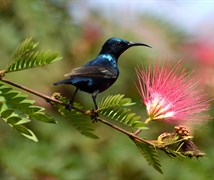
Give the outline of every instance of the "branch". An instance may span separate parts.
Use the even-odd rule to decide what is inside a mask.
[[[52,102],[65,106],[67,106],[67,104],[60,101],[56,99],[55,99],[43,94],[31,89],[21,85],[15,83],[8,80],[4,78],[3,78],[1,79],[0,80],[0,81],[4,82],[8,84],[21,89],[37,96],[41,98],[46,100],[48,102]],[[84,114],[86,114],[86,112],[77,108],[73,107],[73,109]]]
[[[153,146],[155,145],[149,141],[143,139],[133,133],[130,133],[130,132],[123,129],[113,124],[112,124],[109,122],[103,119],[97,118],[96,120],[104,124],[105,124],[110,127],[128,136],[132,139],[138,140],[138,141],[149,144]]]
[[[15,83],[8,80],[4,78],[0,78],[0,82],[1,81],[8,84],[23,90],[35,95],[47,101],[48,102],[52,102],[65,106],[67,106],[67,104],[43,94],[31,89],[21,85]],[[132,139],[134,139],[140,142],[146,143],[151,145],[155,145],[152,142],[148,141],[145,140],[141,138],[135,134],[125,130],[105,120],[98,117],[96,120],[122,133],[126,135]],[[87,111],[82,110],[75,107],[71,107],[75,110],[83,114],[90,115]]]

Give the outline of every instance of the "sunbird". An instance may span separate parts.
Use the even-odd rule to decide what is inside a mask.
[[[66,79],[54,83],[54,85],[65,84],[70,84],[76,87],[76,89],[70,101],[68,108],[71,109],[73,105],[74,98],[78,90],[80,90],[92,94],[92,98],[96,109],[98,108],[96,101],[97,95],[102,92],[109,88],[117,79],[119,75],[118,60],[121,54],[131,47],[136,46],[141,46],[152,47],[148,45],[143,43],[138,43],[130,42],[126,40],[119,38],[114,37],[109,39],[104,43],[100,52],[94,59],[88,62],[82,66],[74,69],[69,73],[65,75]]]

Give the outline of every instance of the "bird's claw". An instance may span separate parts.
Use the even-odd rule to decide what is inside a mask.
[[[65,108],[70,111],[71,111],[72,107],[73,109],[73,105],[74,104],[70,103],[68,105],[67,104]]]
[[[91,118],[93,123],[97,122],[99,120],[97,120],[99,116],[98,117],[98,113],[97,110],[91,109],[90,112],[90,118]]]

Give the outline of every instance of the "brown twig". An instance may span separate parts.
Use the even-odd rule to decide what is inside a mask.
[[[132,139],[138,140],[138,141],[142,142],[152,145],[154,144],[149,141],[143,139],[133,133],[130,133],[130,132],[123,129],[113,124],[112,124],[109,122],[103,119],[97,118],[96,120],[103,123],[104,124],[105,124],[110,127],[111,127],[120,132],[127,135],[128,136]]]
[[[21,89],[37,96],[44,99],[48,102],[52,102],[65,106],[67,106],[67,104],[60,101],[56,99],[55,99],[43,94],[31,89],[21,85],[15,83],[8,80],[4,78],[0,79],[1,81],[11,85],[13,86]],[[85,111],[81,110],[77,108],[73,107],[73,109],[84,114],[85,114]]]
[[[37,96],[47,101],[48,102],[52,102],[65,106],[67,106],[67,104],[60,101],[56,99],[55,99],[43,94],[31,89],[21,85],[17,84],[6,79],[2,77],[0,80],[1,81],[5,83],[13,86],[28,92]],[[130,132],[123,129],[105,120],[98,117],[97,116],[96,120],[124,134],[128,136],[132,139],[139,140],[137,141],[143,142],[148,144],[153,145],[152,143],[143,139],[138,136],[136,135],[138,134],[130,133]],[[71,107],[75,110],[84,114],[86,114],[90,116],[90,112],[89,114],[88,111],[86,111],[82,110],[75,107]]]

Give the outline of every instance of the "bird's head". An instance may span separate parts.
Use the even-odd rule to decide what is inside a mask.
[[[116,57],[117,58],[119,58],[120,55],[129,48],[135,46],[143,46],[150,47],[150,48],[152,47],[148,45],[143,43],[139,43],[129,42],[129,41],[114,37],[109,39],[103,44],[102,49],[100,53],[100,54],[105,53],[111,54],[112,55]]]

